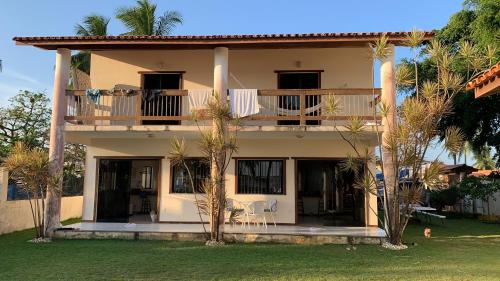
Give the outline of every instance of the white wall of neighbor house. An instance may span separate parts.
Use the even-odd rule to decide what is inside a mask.
[[[368,48],[337,48],[277,49],[237,50],[229,50],[229,88],[242,88],[273,89],[277,88],[277,77],[276,70],[323,70],[321,79],[323,88],[367,88],[372,87],[371,70],[372,62],[368,55]],[[141,71],[186,71],[183,75],[183,89],[196,89],[213,88],[213,50],[114,50],[110,51],[92,51],[91,70],[92,88],[110,89],[116,85],[123,88],[141,88]]]
[[[474,200],[475,209],[474,211],[472,199],[467,199],[464,207],[464,211],[469,213],[473,213],[475,212],[479,214],[486,215],[488,215],[488,210],[490,215],[500,215],[500,192],[496,192],[488,201],[485,201],[477,199]]]
[[[33,228],[34,226],[30,206],[28,200],[19,200],[7,201],[8,177],[8,172],[5,168],[0,168],[0,234],[3,234],[26,229]],[[70,197],[63,197],[61,203],[61,220],[66,220],[72,218],[78,218],[82,216],[83,196],[72,196]]]
[[[170,139],[151,138],[147,139],[93,139],[91,143],[87,148],[87,158],[85,174],[83,220],[93,220],[94,216],[97,167],[97,157],[164,157],[161,162],[160,202],[159,221],[164,222],[198,222],[199,218],[194,202],[194,194],[171,193],[171,187],[170,162],[168,158],[170,150]],[[278,199],[277,222],[291,224],[295,223],[296,212],[295,207],[295,162],[294,157],[310,157],[314,158],[345,157],[350,148],[344,141],[297,139],[281,139],[277,140],[263,139],[243,139],[238,141],[239,151],[235,157],[267,158],[271,157],[282,158],[290,158],[286,162],[286,194],[280,195],[236,194],[235,159],[231,161],[226,174],[226,189],[229,197],[241,201],[248,201]],[[191,157],[201,157],[197,142],[193,140],[187,142],[188,150],[187,154]],[[364,212],[368,218],[366,222],[370,225],[376,225],[376,214],[372,212]],[[372,195],[367,195],[367,200],[376,211],[376,197]]]

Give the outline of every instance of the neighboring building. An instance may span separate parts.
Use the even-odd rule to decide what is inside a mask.
[[[467,90],[474,90],[476,98],[485,97],[491,95],[500,93],[500,61],[493,66],[485,71],[467,84]]]
[[[239,150],[230,163],[226,176],[227,197],[241,201],[278,200],[277,222],[284,224],[308,223],[326,213],[335,213],[342,225],[377,225],[377,199],[375,195],[365,194],[353,187],[353,177],[340,172],[339,164],[352,150],[334,128],[334,123],[325,116],[323,98],[334,93],[343,105],[337,121],[342,126],[350,116],[357,116],[369,122],[359,145],[373,150],[377,144],[372,112],[377,96],[394,94],[394,51],[381,70],[381,89],[374,88],[372,73],[374,63],[370,57],[368,44],[380,37],[381,33],[332,33],[326,34],[236,35],[212,36],[120,36],[90,37],[23,37],[14,39],[19,45],[30,45],[47,50],[57,50],[54,103],[55,120],[64,115],[64,141],[87,145],[83,215],[83,221],[111,222],[115,221],[142,222],[151,221],[148,214],[150,210],[157,214],[155,222],[199,222],[193,194],[183,168],[169,162],[170,142],[175,136],[187,140],[196,182],[209,175],[209,166],[198,159],[203,155],[196,144],[199,138],[198,127],[190,118],[190,111],[202,105],[204,98],[214,90],[225,94],[229,90],[230,98],[258,95],[258,106],[251,97],[246,104],[250,112],[258,112],[243,119],[243,125],[238,135]],[[70,58],[70,49],[91,51],[91,84],[94,91],[79,90],[65,91]],[[407,32],[387,32],[391,47],[404,44]],[[59,136],[54,128],[53,142]],[[425,39],[432,38],[432,33],[425,33]],[[375,170],[374,161],[367,168]]]
[[[459,164],[455,165],[443,165],[440,170],[439,179],[442,183],[444,188],[455,186],[459,183],[466,177],[470,174],[478,170],[476,168],[469,166],[465,164]]]

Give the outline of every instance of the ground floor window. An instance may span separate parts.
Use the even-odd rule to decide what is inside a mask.
[[[283,159],[261,160],[257,159],[245,160],[238,159],[236,162],[237,180],[237,193],[242,194],[284,194],[285,170],[285,163]]]
[[[210,175],[210,168],[209,163],[201,159],[187,159],[186,164],[188,167],[197,193],[203,193],[203,183]],[[193,191],[188,172],[183,164],[179,163],[172,166],[172,193],[193,193]]]

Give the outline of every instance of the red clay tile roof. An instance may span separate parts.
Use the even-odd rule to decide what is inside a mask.
[[[494,78],[495,78],[500,75],[500,61],[493,66],[485,71],[479,75],[474,79],[467,84],[467,90],[471,90],[475,88],[481,87],[483,85],[487,83]]]
[[[391,43],[398,45],[403,44],[409,32],[364,32],[362,33],[321,33],[299,34],[268,34],[246,35],[211,35],[161,36],[63,36],[31,37],[14,37],[13,39],[17,44],[26,45],[31,45],[45,49],[67,48],[74,49],[89,49],[138,48],[143,47],[154,48],[212,48],[215,46],[227,46],[233,48],[242,48],[259,47],[263,48],[272,47],[323,47],[349,45],[361,45],[372,42],[385,33]],[[434,35],[434,32],[425,32],[425,40],[431,39]]]

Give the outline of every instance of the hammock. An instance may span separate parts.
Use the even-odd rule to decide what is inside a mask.
[[[265,115],[271,115],[294,116],[300,116],[300,109],[296,110],[282,108],[278,106],[278,101],[277,97],[267,96],[259,96],[260,114]],[[324,106],[323,101],[316,105],[309,107],[305,108],[305,114],[310,114],[319,110]]]

